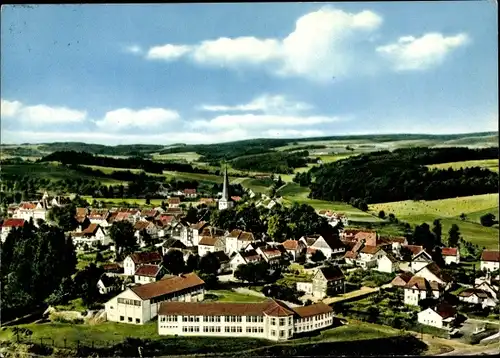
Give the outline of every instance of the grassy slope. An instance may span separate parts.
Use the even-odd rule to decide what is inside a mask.
[[[415,225],[425,222],[431,225],[436,218],[441,218],[443,226],[443,231],[445,237],[452,224],[458,225],[464,239],[489,248],[498,248],[498,227],[484,227],[479,224],[479,217],[483,214],[489,212],[496,214],[498,213],[498,194],[486,194],[481,195],[430,201],[405,201],[370,205],[370,209],[374,214],[383,209],[386,214],[393,213],[400,219]],[[462,212],[468,216],[466,220],[462,221],[459,217]]]
[[[72,170],[56,164],[50,163],[44,163],[42,164],[33,164],[11,165],[2,165],[2,171],[7,174],[15,174],[28,175],[31,177],[38,177],[46,179],[56,180],[73,179],[77,178],[93,180],[107,185],[120,184],[123,182],[117,180],[105,178],[96,177],[83,174],[77,171]]]
[[[217,302],[261,302],[266,300],[268,298],[256,296],[243,294],[229,290],[213,290],[208,292],[209,294],[213,294],[218,296]]]
[[[162,160],[185,160],[189,162],[191,162],[195,161],[199,159],[200,155],[194,152],[184,152],[182,153],[178,153],[160,154],[156,153],[152,155],[152,159],[161,161]]]
[[[338,202],[332,202],[308,198],[309,189],[302,187],[295,183],[288,183],[278,191],[278,195],[280,195],[289,203],[295,202],[309,204],[317,210],[327,209],[346,214],[350,220],[368,222],[380,222],[380,219],[353,207],[349,204]]]
[[[429,168],[446,169],[450,168],[455,169],[474,167],[481,167],[493,171],[498,172],[499,168],[498,167],[499,163],[498,159],[489,159],[485,160],[475,160],[455,162],[444,163],[431,165],[428,166]]]

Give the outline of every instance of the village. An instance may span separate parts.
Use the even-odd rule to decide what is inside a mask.
[[[469,334],[481,334],[493,320],[479,319],[473,313],[488,311],[498,316],[500,251],[482,250],[478,271],[474,270],[473,281],[468,283],[453,273],[462,263],[458,247],[440,247],[439,262],[435,262],[435,254],[418,245],[411,245],[405,237],[382,236],[375,230],[349,227],[349,218],[342,214],[326,210],[317,210],[317,215],[326,219],[332,230],[287,238],[281,242],[241,229],[225,230],[212,225],[209,218],[201,218],[195,222],[187,220],[183,201],[213,206],[220,212],[243,204],[245,200],[231,195],[227,170],[224,174],[223,188],[219,198],[199,198],[195,188],[169,194],[166,208],[108,208],[78,207],[76,213],[77,229],[66,233],[79,255],[94,253],[102,258],[97,264],[101,270],[96,285],[99,294],[106,298],[101,307],[92,312],[93,323],[106,321],[136,325],[157,322],[157,335],[254,337],[278,341],[286,340],[336,326],[351,316],[370,322],[377,322],[401,329],[414,329],[429,327],[429,332],[448,338]],[[28,223],[38,226],[49,220],[48,213],[54,206],[64,210],[65,205],[60,198],[44,194],[40,201],[22,203],[8,207],[11,217],[5,219],[1,227],[1,239],[3,244],[11,232],[22,228]],[[133,228],[134,252],[124,252],[125,244],[118,246],[111,232],[125,222]],[[218,286],[222,285],[226,291],[249,296],[245,301],[218,301]],[[268,210],[279,203],[279,199],[267,198]]]

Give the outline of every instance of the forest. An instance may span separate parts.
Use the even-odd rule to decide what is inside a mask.
[[[56,142],[54,143],[42,144],[37,148],[41,151],[49,152],[62,151],[70,151],[85,152],[93,154],[106,155],[136,156],[156,152],[164,148],[164,145],[148,145],[142,144],[124,145],[110,146],[98,144],[91,144],[79,142]]]
[[[240,157],[231,161],[232,168],[243,170],[249,170],[265,172],[289,174],[293,172],[294,168],[302,167],[306,167],[309,160],[308,156],[310,152],[306,151],[295,152],[291,153],[287,152],[278,152],[277,151],[263,154]]]
[[[308,185],[311,189],[310,197],[324,200],[349,202],[355,199],[360,199],[369,204],[376,203],[409,200],[432,200],[460,196],[475,195],[498,192],[498,173],[477,167],[456,170],[450,169],[445,170],[429,169],[423,165],[446,162],[468,160],[489,159],[498,157],[498,148],[473,149],[461,148],[443,148],[439,149],[417,148],[399,149],[392,152],[384,151],[371,153],[345,159],[310,169],[310,174],[298,174],[294,180],[303,186]]]

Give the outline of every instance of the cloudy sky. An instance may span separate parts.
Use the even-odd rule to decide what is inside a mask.
[[[33,7],[3,6],[1,16],[1,130],[3,143],[66,141],[112,144],[143,143],[210,143],[260,137],[303,137],[349,134],[394,133],[459,133],[497,130],[498,115],[497,30],[496,8],[491,1],[456,2],[338,3],[120,5],[44,5]]]

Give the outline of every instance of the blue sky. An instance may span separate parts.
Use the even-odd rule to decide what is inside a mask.
[[[434,2],[222,4],[90,5],[42,5],[34,7],[3,6],[1,16],[1,126],[3,143],[70,141],[111,144],[144,143],[211,143],[259,137],[300,137],[353,134],[398,133],[460,133],[498,130],[497,10],[491,1]]]

